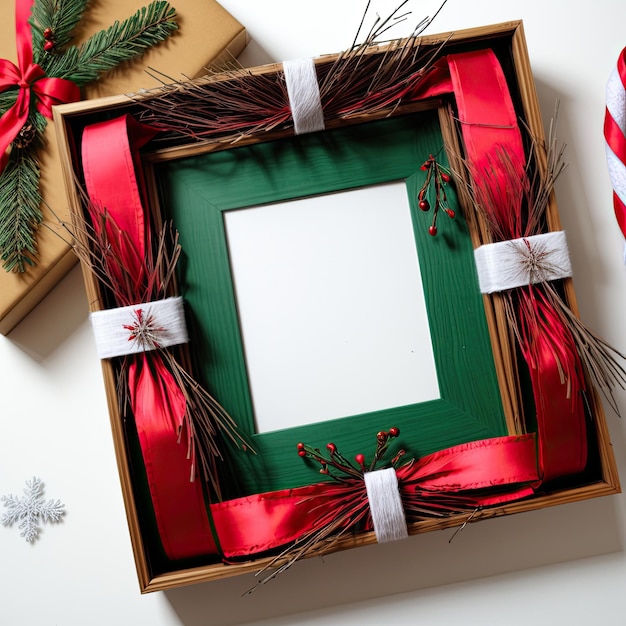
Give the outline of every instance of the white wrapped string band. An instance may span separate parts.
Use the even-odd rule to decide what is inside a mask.
[[[476,249],[474,252],[481,293],[493,293],[532,284],[570,277],[573,275],[564,231],[557,231],[506,241],[483,245]]]
[[[94,333],[99,358],[103,359],[167,347],[188,342],[188,335],[185,322],[183,300],[181,296],[147,303],[104,310],[90,313],[90,319]]]
[[[364,473],[364,479],[375,532],[378,543],[390,542],[408,537],[408,533],[404,511],[399,491],[396,473],[394,468],[389,468]]]
[[[289,101],[296,134],[302,134],[324,130],[324,118],[314,61],[310,59],[297,59],[284,62],[283,65]]]

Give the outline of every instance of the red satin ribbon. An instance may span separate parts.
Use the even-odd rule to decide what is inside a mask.
[[[510,176],[499,174],[495,167],[501,151],[506,153],[507,164],[521,180],[524,175],[526,160],[522,137],[504,73],[493,51],[488,49],[450,55],[436,62],[414,92],[406,95],[411,101],[454,93],[466,157],[478,192],[488,184],[489,203],[496,211],[496,219],[502,230],[511,240],[522,237],[523,218],[511,201],[511,191],[506,184]],[[581,364],[571,334],[537,289],[530,287],[519,291],[521,306],[535,308],[532,317],[542,329],[528,328],[522,352],[530,370],[537,415],[539,442],[539,461],[543,480],[547,481],[583,471],[587,460],[587,447],[584,405],[582,395],[585,385]],[[565,364],[572,386],[570,390],[562,381],[559,364]],[[626,60],[622,59],[620,70],[626,76]]]
[[[165,550],[170,558],[178,559],[216,552],[204,502],[201,481],[190,482],[190,469],[186,446],[177,442],[186,409],[185,397],[157,351],[133,355],[128,366],[128,382],[131,405],[138,433],[160,536]],[[144,260],[150,244],[149,218],[144,212],[142,200],[143,177],[136,175],[139,149],[155,135],[155,131],[127,115],[102,123],[89,126],[84,131],[82,146],[83,168],[87,190],[92,203],[90,207],[94,228],[108,227],[108,239],[116,254],[134,276],[134,285],[130,290],[138,299],[133,302],[117,302],[121,306],[143,303],[148,300],[149,291]],[[111,228],[111,219],[117,224],[117,229]],[[104,211],[108,218],[102,221]]]
[[[539,458],[543,482],[584,471],[587,460],[587,442],[583,394],[585,385],[582,367],[572,336],[541,291],[533,285],[519,289],[519,305],[518,316],[523,320],[528,320],[522,329],[522,352],[529,368],[536,408],[537,426],[539,434]],[[562,381],[561,367],[568,370],[564,372],[569,381],[570,387]]]
[[[465,495],[473,507],[492,505],[533,495],[532,485],[538,482],[535,435],[511,436],[466,443],[434,453],[397,469],[397,475],[401,496],[406,502],[412,494],[422,492]],[[342,487],[331,481],[298,488],[259,494],[213,504],[210,509],[224,557],[235,558],[274,549],[292,542],[305,533],[316,530],[318,515],[315,511],[332,509],[334,499],[341,496]],[[478,490],[503,488],[497,495],[485,495]]]
[[[155,136],[156,131],[145,125],[137,123],[133,116],[126,115],[112,121],[89,126],[84,131],[82,156],[85,182],[91,202],[90,210],[94,228],[98,229],[102,225],[101,215],[106,211],[115,221],[117,228],[107,223],[107,236],[127,268],[135,283],[130,290],[137,298],[136,302],[128,302],[124,305],[144,302],[146,284],[145,257],[150,245],[150,229],[144,214],[142,199],[142,178],[137,176],[137,161],[140,149]],[[110,163],[110,167],[102,166]]]
[[[179,443],[176,435],[180,430],[186,407],[186,401],[172,376],[158,354],[154,352],[149,358],[145,353],[132,360],[128,369],[128,382],[131,404],[140,443],[160,537],[166,554],[174,560],[206,554],[215,554],[217,550],[206,513],[201,480],[190,482],[190,468],[186,445]]]
[[[144,363],[138,374],[129,375],[138,427],[159,527],[169,558],[217,552],[211,537],[199,481],[191,488],[187,479],[189,470],[183,447],[175,443],[179,415],[170,409],[168,383],[163,379],[163,388],[151,380]],[[521,437],[512,436],[472,442],[433,454],[398,472],[402,490],[426,488],[449,493],[473,494],[475,505],[496,503],[529,496],[538,484],[537,440],[533,434]],[[516,116],[499,62],[490,49],[452,55],[435,66],[410,99],[417,100],[455,91],[469,163],[481,166],[494,147],[505,148],[525,162]],[[227,557],[245,556],[288,543],[314,527],[315,519],[310,512],[315,503],[338,492],[334,483],[321,483],[301,488],[255,495],[210,505],[209,511],[220,542],[221,554]],[[539,418],[538,434],[541,466],[544,479],[569,474],[584,467],[585,436],[580,414],[561,383],[553,355],[541,345],[539,362],[530,364]],[[117,133],[127,133],[128,117],[121,123],[115,120],[87,128],[82,141],[85,173],[91,198],[103,206],[140,242],[144,228],[139,186],[120,190],[125,175],[135,180],[132,156],[120,156]],[[475,490],[490,489],[492,494],[487,496]],[[573,463],[568,451],[576,450]]]
[[[30,112],[31,102],[31,94],[35,95],[37,109],[43,115],[52,120],[52,106],[80,100],[80,92],[77,85],[65,79],[46,77],[42,68],[33,62],[33,56],[29,20],[32,8],[33,0],[16,0],[15,11],[17,56],[18,62],[17,66],[7,59],[0,59],[0,92],[16,87],[20,89],[15,104],[0,117],[0,172],[7,160],[6,150],[15,139],[27,120]]]
[[[511,172],[502,173],[493,167],[500,162],[499,151],[506,151],[507,162],[501,164],[503,169],[513,169],[515,178],[521,180],[524,175],[526,160],[522,138],[504,74],[494,53],[488,50],[449,55],[448,60],[466,156],[476,186],[479,190],[488,184],[490,203],[497,213],[496,218],[503,232],[512,239],[524,237],[522,230],[524,221],[518,211],[524,210],[520,203],[518,208],[513,205],[508,184]],[[551,306],[533,286],[519,291],[520,305],[534,307],[532,319],[536,320],[537,328],[528,328],[525,344],[522,349],[530,371],[536,408],[539,438],[539,457],[544,481],[575,474],[584,470],[587,458],[586,428],[583,400],[584,378],[573,338]],[[564,384],[554,348],[558,350],[559,362],[566,368],[572,388]]]

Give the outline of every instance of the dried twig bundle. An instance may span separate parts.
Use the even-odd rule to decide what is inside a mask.
[[[559,369],[562,384],[567,384],[568,398],[586,390],[585,374],[603,394],[614,411],[619,413],[613,394],[615,387],[626,388],[626,372],[621,362],[626,357],[587,327],[571,309],[564,298],[559,283],[539,280],[526,286],[506,290],[501,293],[509,325],[530,368],[535,368],[540,359],[541,346],[535,340],[536,336],[546,339]],[[493,242],[527,238],[547,231],[546,216],[556,181],[565,168],[564,146],[559,145],[557,135],[558,109],[551,124],[547,141],[541,141],[532,136],[527,164],[514,163],[511,156],[502,150],[496,151],[487,166],[481,172],[471,171],[468,163],[461,161],[471,175],[467,178],[456,174],[455,178],[463,185],[472,201],[473,207],[484,219]],[[529,275],[546,273],[550,270],[540,251],[528,248],[520,262],[527,266]]]
[[[238,67],[232,67],[224,72],[193,81],[177,82],[165,85],[152,97],[137,97],[142,109],[141,120],[158,129],[207,141],[236,141],[259,132],[293,128],[293,122],[284,74],[280,72],[257,73]],[[431,23],[444,5],[444,1],[433,17],[422,19],[409,37],[391,42],[381,55],[368,54],[390,28],[407,18],[407,13],[400,12],[409,0],[405,0],[387,19],[377,18],[362,43],[357,43],[364,22],[367,9],[351,47],[339,55],[333,63],[320,63],[316,65],[321,102],[325,121],[345,120],[386,109],[391,114],[395,108],[404,102],[410,102],[441,49],[425,49],[421,47],[419,37]]]
[[[173,292],[174,274],[181,250],[177,232],[167,223],[155,236],[154,246],[146,246],[145,258],[140,257],[126,232],[122,231],[106,210],[93,208],[87,203],[87,210],[94,223],[74,217],[73,225],[61,224],[69,236],[68,241],[84,267],[89,268],[103,289],[103,294],[107,307],[120,307],[148,303],[165,298]],[[187,446],[187,457],[190,461],[190,480],[195,480],[197,473],[210,484],[216,497],[222,499],[217,462],[223,458],[219,433],[223,433],[237,446],[245,450],[253,451],[238,431],[235,421],[212,395],[197,382],[181,362],[187,360],[182,349],[164,348],[154,345],[151,349],[141,353],[120,357],[116,367],[118,403],[123,413],[132,407],[132,382],[129,375],[132,362],[137,368],[136,379],[141,375],[141,369],[148,368],[157,379],[162,371],[171,377],[184,398],[185,408],[182,422],[172,425],[174,434],[181,442],[185,437]]]

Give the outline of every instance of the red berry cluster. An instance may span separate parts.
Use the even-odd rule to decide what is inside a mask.
[[[362,478],[364,471],[373,471],[387,450],[392,439],[399,437],[401,431],[396,427],[392,427],[387,431],[380,431],[377,435],[377,445],[375,454],[368,468],[366,464],[366,456],[361,453],[355,455],[354,459],[356,466],[339,452],[336,445],[331,442],[326,445],[327,456],[317,448],[313,448],[303,443],[297,443],[297,452],[300,457],[312,459],[321,465],[320,474],[329,475],[336,480],[342,481],[348,478]],[[405,454],[404,450],[399,450],[391,462],[391,466],[395,466]]]
[[[450,182],[451,178],[448,172],[438,163],[433,155],[430,155],[420,168],[427,173],[425,181],[418,194],[418,205],[421,210],[425,212],[430,211],[430,204],[427,198],[428,191],[432,185],[434,185],[435,199],[434,206],[433,219],[428,231],[431,236],[437,235],[437,226],[436,224],[439,210],[443,210],[450,218],[455,218],[455,211],[449,207],[445,189],[445,185]]]
[[[54,50],[55,47],[54,34],[52,29],[48,27],[43,30],[44,44],[43,48],[45,52],[50,53]]]

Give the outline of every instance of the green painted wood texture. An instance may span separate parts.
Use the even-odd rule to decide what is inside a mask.
[[[443,155],[443,142],[435,110],[340,129],[247,146],[166,162],[157,166],[162,210],[179,231],[183,254],[179,267],[180,291],[185,300],[191,335],[190,346],[200,380],[225,407],[249,438],[258,454],[230,450],[224,465],[224,479],[229,484],[230,496],[288,488],[319,481],[322,477],[295,453],[298,441],[322,448],[332,440],[349,459],[360,452],[372,457],[378,431],[397,425],[402,432],[390,452],[402,447],[415,458],[463,442],[507,434],[483,304],[478,287],[470,238],[452,189],[448,197],[458,216],[452,221],[443,213],[439,218],[439,233],[434,238],[427,233],[433,212],[423,213],[417,206],[417,194],[426,174],[419,168],[430,153]],[[437,370],[441,399],[266,433],[256,435],[223,217],[225,211],[399,180],[406,182]],[[354,238],[359,236],[359,224],[354,224]]]

